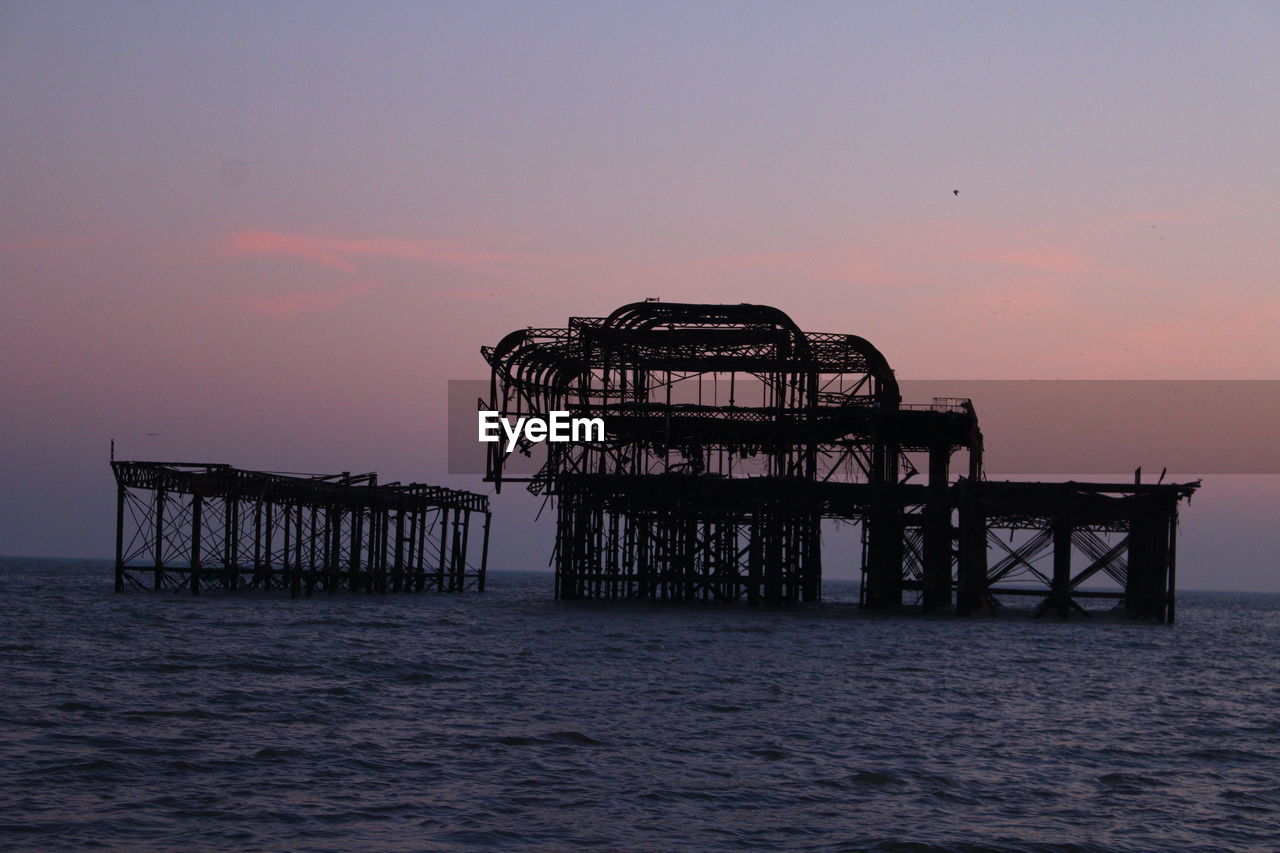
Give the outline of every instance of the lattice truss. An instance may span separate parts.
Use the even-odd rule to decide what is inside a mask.
[[[998,607],[1000,595],[1050,595],[1041,602],[1041,612],[1052,607],[1082,610],[1078,599],[1114,598],[1118,607],[1164,619],[1171,604],[1174,585],[1178,502],[1191,496],[1199,484],[1016,483],[984,483],[974,490],[972,508],[983,514],[991,558],[986,571],[985,590],[989,602]]]
[[[285,589],[297,594],[341,589],[386,592],[483,590],[487,559],[490,513],[485,496],[423,484],[378,484],[376,475],[291,475],[235,469],[228,466],[113,461],[118,487],[117,542],[117,590],[126,588],[198,592],[202,589]],[[483,528],[472,533],[472,519],[478,515]]]

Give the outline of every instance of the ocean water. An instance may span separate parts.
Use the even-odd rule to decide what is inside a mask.
[[[1130,623],[872,615],[856,610],[852,584],[829,583],[823,606],[803,610],[553,603],[549,574],[494,573],[483,595],[187,596],[112,593],[107,562],[4,559],[0,572],[0,847],[20,849],[237,850],[943,850],[1280,850],[1280,595],[1182,593],[1173,628]]]

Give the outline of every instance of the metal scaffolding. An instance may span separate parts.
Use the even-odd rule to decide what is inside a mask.
[[[821,593],[821,525],[824,518],[855,522],[862,530],[862,604],[875,609],[918,603],[927,611],[954,606],[962,613],[997,604],[999,594],[1039,594],[1042,610],[1065,614],[1083,598],[1112,596],[1143,616],[1171,622],[1173,611],[1173,544],[1177,505],[1197,484],[1116,487],[1103,484],[991,483],[982,474],[983,439],[971,400],[940,398],[923,405],[903,405],[893,370],[875,346],[855,335],[803,332],[783,311],[767,306],[645,302],[625,305],[605,318],[572,318],[566,328],[530,328],[514,332],[481,352],[491,367],[490,399],[481,405],[510,419],[561,412],[605,421],[605,439],[599,442],[519,443],[513,452],[539,456],[543,464],[531,478],[507,473],[509,453],[499,442],[487,446],[486,481],[522,483],[557,504],[556,595],[563,598],[792,602],[817,602]],[[1056,556],[1051,572],[1033,568],[1046,544],[1001,558],[1002,532],[1043,534],[1046,528]],[[1092,559],[1078,575],[1070,575],[1072,546]],[[1114,580],[1120,589],[1095,591],[1086,581]],[[951,477],[956,453],[965,456],[961,476]],[[1125,544],[1107,541],[1118,532]]]
[[[422,484],[378,484],[376,474],[292,475],[238,469],[222,464],[111,461],[117,485],[115,590],[142,589],[200,592],[204,590],[288,590],[293,596],[340,590],[374,592],[484,590],[490,525],[489,501],[484,495]],[[482,530],[472,535],[472,518],[482,516]]]
[[[958,587],[960,612],[969,612],[985,606],[998,606],[998,595],[1041,595],[1037,613],[1052,612],[1064,618],[1073,610],[1083,612],[1080,599],[1114,599],[1130,614],[1159,622],[1173,622],[1175,611],[1177,507],[1180,500],[1191,497],[1198,484],[1144,484],[981,482],[960,482],[956,490],[962,521],[959,533]],[[981,548],[978,538],[985,526],[987,548]]]

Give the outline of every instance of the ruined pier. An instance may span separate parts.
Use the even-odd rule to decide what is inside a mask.
[[[894,371],[872,343],[856,335],[804,332],[784,312],[768,306],[683,304],[648,301],[623,306],[604,318],[572,318],[566,327],[518,329],[482,352],[491,369],[490,396],[481,405],[510,419],[567,410],[573,417],[603,418],[607,435],[600,442],[521,444],[511,452],[539,457],[537,474],[517,477],[508,471],[509,452],[498,442],[487,446],[486,479],[495,485],[519,481],[556,504],[555,584],[557,598],[737,601],[771,604],[819,601],[821,594],[823,521],[844,520],[861,528],[862,605],[876,610],[915,605],[926,611],[995,609],[1008,596],[1036,596],[1038,612],[1066,616],[1092,601],[1108,600],[1136,617],[1164,623],[1174,619],[1177,511],[1199,484],[992,482],[983,473],[983,439],[972,400],[952,397],[921,404],[903,404]]]
[[[420,483],[378,483],[376,474],[299,475],[245,470],[222,464],[111,461],[117,484],[115,590],[181,591],[197,594],[207,590],[284,590],[295,596],[326,592],[455,592],[484,589],[490,528],[490,513],[487,496]]]

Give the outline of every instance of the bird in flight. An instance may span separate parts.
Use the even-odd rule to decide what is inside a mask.
[[[958,197],[959,193],[959,191],[958,189],[954,189],[953,191],[953,195]]]

